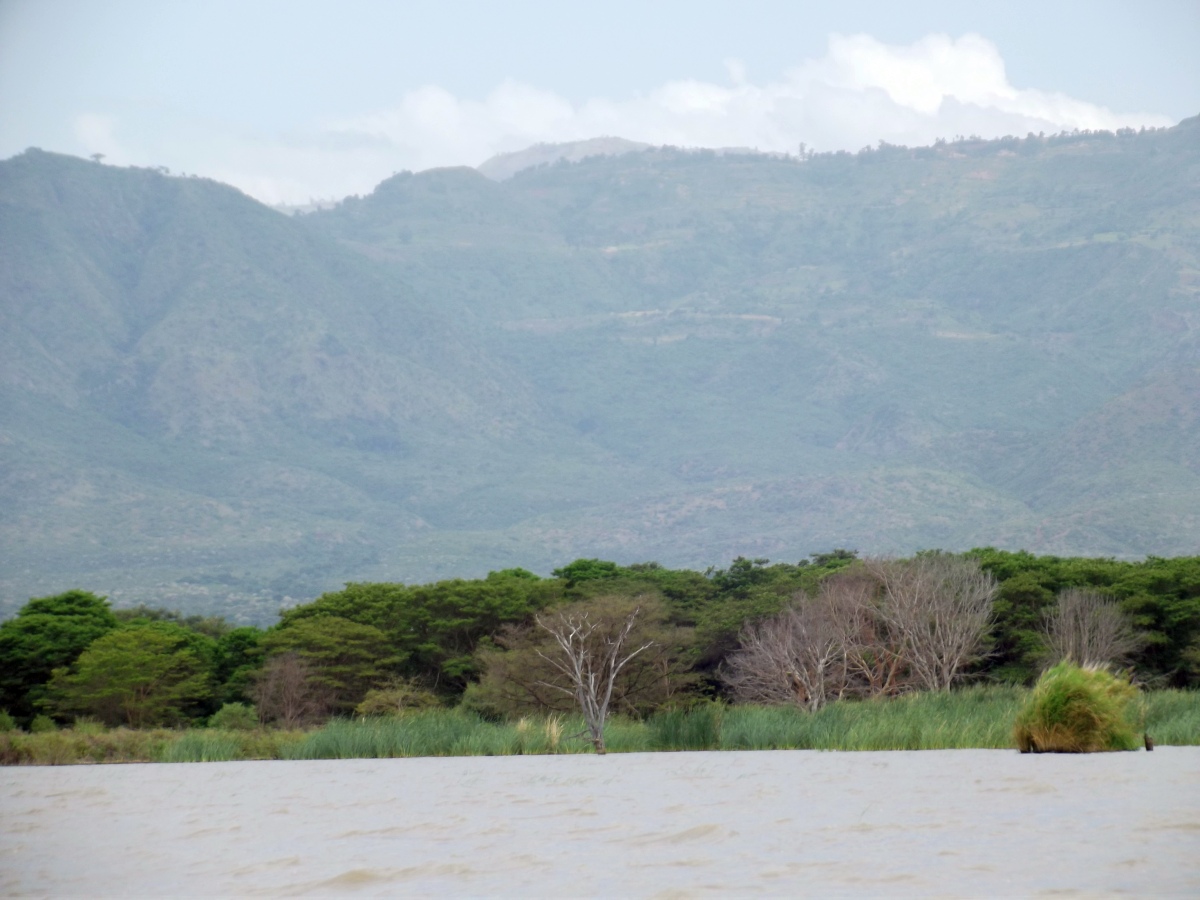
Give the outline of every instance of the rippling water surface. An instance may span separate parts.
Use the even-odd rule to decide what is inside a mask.
[[[1146,752],[1069,756],[1027,756],[1005,751],[838,753],[797,751],[97,766],[0,769],[0,894],[67,896],[355,895],[530,896],[693,896],[697,895],[1020,896],[1079,893],[1200,897],[1200,748],[1163,748]]]

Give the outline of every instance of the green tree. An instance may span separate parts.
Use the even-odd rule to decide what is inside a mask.
[[[597,559],[585,559],[581,558],[563,567],[553,570],[552,575],[567,582],[567,587],[573,587],[583,582],[617,577],[620,573],[620,568],[616,563]]]
[[[6,708],[19,720],[28,721],[37,711],[54,669],[71,665],[93,641],[116,628],[118,623],[106,599],[87,591],[73,590],[53,596],[31,599],[16,616],[0,625],[0,708]]]
[[[131,626],[110,632],[94,641],[80,656],[73,667],[56,669],[48,687],[49,705],[58,715],[79,714],[94,716],[111,726],[122,724],[135,728],[174,723],[187,717],[188,710],[212,697],[211,673],[206,661],[190,644],[181,628],[160,623]]]
[[[224,703],[246,703],[250,698],[256,673],[262,668],[264,657],[262,642],[265,633],[254,625],[236,628],[221,636],[217,642],[214,675],[219,699]]]
[[[562,598],[562,583],[552,579],[540,579],[523,570],[504,570],[476,580],[451,580],[416,586],[381,583],[348,584],[344,590],[323,595],[312,603],[286,611],[280,626],[280,631],[307,619],[335,616],[379,629],[386,637],[392,652],[401,658],[397,674],[418,679],[442,693],[458,694],[479,674],[474,653],[481,639],[497,633],[504,624],[529,621],[533,613]]]
[[[367,691],[395,674],[404,657],[380,629],[336,616],[320,616],[298,620],[266,634],[261,645],[269,658],[293,654],[311,666],[313,682],[327,689],[337,710],[350,711],[363,699]]]

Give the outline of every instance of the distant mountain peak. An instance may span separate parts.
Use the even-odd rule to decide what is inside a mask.
[[[562,160],[576,162],[588,157],[601,155],[616,156],[627,153],[651,149],[652,145],[617,137],[605,136],[580,141],[560,143],[539,143],[520,151],[495,155],[478,166],[477,170],[492,180],[503,181],[525,169]]]

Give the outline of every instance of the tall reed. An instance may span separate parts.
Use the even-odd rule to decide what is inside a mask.
[[[86,723],[80,728],[30,734],[18,731],[0,733],[0,764],[56,765],[83,762],[212,761],[240,759],[382,758],[423,756],[576,754],[592,752],[590,743],[578,737],[585,729],[580,716],[528,716],[512,722],[491,722],[464,710],[434,709],[394,716],[332,721],[311,732],[206,729],[189,731],[104,729]],[[704,703],[689,709],[666,710],[643,721],[613,715],[606,724],[606,743],[611,753],[665,750],[900,750],[1014,747],[1012,725],[1030,691],[1016,687],[978,686],[949,693],[917,693],[889,700],[836,702],[814,713],[791,707],[729,706]],[[1145,728],[1158,744],[1200,744],[1200,691],[1156,691],[1140,696],[1132,712],[1144,716]]]

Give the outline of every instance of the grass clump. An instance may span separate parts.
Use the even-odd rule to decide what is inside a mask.
[[[651,717],[648,723],[650,736],[649,749],[664,751],[693,751],[717,749],[720,745],[724,706],[719,703],[703,703],[687,708],[678,708],[665,710]]]
[[[1159,745],[1195,746],[1200,745],[1200,692],[1181,690],[1157,690],[1143,695],[1145,714],[1145,731]]]
[[[186,732],[163,747],[158,760],[164,762],[205,762],[228,761],[242,758],[241,743],[235,735],[213,730]]]
[[[1138,692],[1129,682],[1099,667],[1081,667],[1069,661],[1064,661],[1044,672],[1018,713],[1014,724],[1013,735],[1020,752],[1066,752],[1071,753],[1134,750],[1142,743],[1133,719],[1138,711]]]

